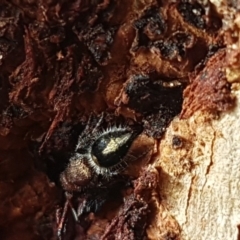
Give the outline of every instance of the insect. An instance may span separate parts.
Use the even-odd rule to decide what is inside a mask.
[[[95,181],[99,181],[99,178],[109,181],[114,176],[115,176],[125,169],[129,161],[130,161],[136,158],[129,152],[129,150],[133,142],[138,135],[139,131],[134,130],[127,126],[115,126],[99,131],[99,128],[103,120],[103,114],[94,128],[91,128],[90,120],[85,129],[79,137],[75,152],[70,161],[65,171],[60,175],[60,180],[64,189],[70,192],[83,190],[90,185],[94,185]]]
[[[102,114],[97,123],[94,123],[93,117],[90,117],[88,122],[84,130],[80,135],[74,153],[70,159],[66,169],[60,174],[60,181],[64,190],[66,191],[68,195],[62,218],[59,222],[58,232],[61,232],[61,228],[63,227],[64,216],[68,208],[72,210],[75,220],[77,221],[83,212],[88,212],[92,210],[96,211],[103,202],[107,191],[110,185],[114,183],[121,173],[127,168],[128,164],[137,158],[131,151],[131,146],[141,131],[140,129],[134,129],[127,125],[113,126],[104,129],[100,126],[103,124],[104,117]],[[85,200],[85,207],[81,202],[81,210],[78,205],[78,210],[76,213],[70,202],[71,197],[74,192],[85,194],[88,193],[92,199],[89,201],[91,205],[87,204],[88,200]]]

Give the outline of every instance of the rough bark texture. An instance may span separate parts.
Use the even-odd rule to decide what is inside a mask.
[[[239,3],[232,1],[194,1],[190,0],[164,1],[153,0],[145,1],[112,0],[86,1],[76,0],[66,1],[62,0],[38,1],[13,0],[0,2],[0,239],[6,240],[23,239],[56,239],[65,200],[68,207],[64,218],[61,239],[141,240],[146,239],[160,240],[175,239],[237,239],[240,217],[238,160],[239,156],[239,90],[240,63],[239,33],[240,26]],[[103,120],[100,125],[100,129],[121,125],[141,129],[141,133],[135,141],[130,153],[137,159],[119,174],[109,180],[93,174],[93,182],[70,195],[65,195],[59,180],[61,172],[71,168],[71,161],[79,136],[87,128],[91,135],[101,116]],[[70,207],[78,213],[78,223],[74,218]]]
[[[240,183],[239,178],[239,143],[240,139],[238,135],[240,111],[239,113],[240,93],[237,91],[238,103],[235,110],[223,115],[218,120],[211,120],[212,116],[203,115],[202,113],[196,114],[187,120],[175,119],[170,125],[159,147],[160,156],[154,166],[158,168],[161,167],[160,180],[160,184],[159,188],[167,208],[171,214],[178,222],[182,230],[181,234],[183,239],[238,239],[238,228],[240,216],[239,202],[239,187]],[[150,232],[153,236],[152,239],[161,239],[159,235],[155,235],[156,228]],[[181,142],[181,146],[174,144],[176,138]],[[161,216],[158,217],[160,222]]]

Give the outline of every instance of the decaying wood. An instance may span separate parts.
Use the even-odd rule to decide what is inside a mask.
[[[234,1],[200,1],[184,0],[170,1],[146,0],[58,1],[27,1],[12,0],[0,2],[0,239],[34,239],[41,240],[57,238],[58,220],[63,224],[63,239],[95,239],[110,240],[119,239],[140,240],[144,239],[168,240],[238,239],[240,219],[239,180],[239,122],[240,114],[239,69],[240,55],[239,39],[240,26],[239,3]],[[112,183],[106,182],[106,186],[87,188],[72,194],[61,220],[61,213],[66,197],[59,182],[59,175],[67,166],[75,148],[79,135],[88,124],[88,119],[94,118],[92,129],[102,111],[104,115],[102,127],[125,124],[141,127],[142,133],[133,144],[139,156],[138,163],[131,163],[124,176],[117,176]],[[82,206],[96,202],[96,206],[74,218],[72,213],[81,212]]]
[[[220,116],[219,119],[213,120],[211,116],[200,114],[196,114],[187,120],[181,120],[177,118],[171,123],[159,147],[159,157],[154,166],[160,169],[160,183],[159,190],[162,195],[162,207],[169,212],[171,216],[175,218],[181,229],[181,235],[182,239],[238,239],[238,228],[240,216],[239,199],[239,187],[240,183],[239,178],[239,143],[240,139],[238,134],[240,113],[239,109],[240,99],[240,93],[236,91],[238,103],[234,110]],[[160,239],[161,233],[156,235],[158,223],[153,229],[149,228],[151,239]],[[181,147],[175,147],[172,140],[178,138],[181,143]],[[161,212],[155,221],[159,222],[163,221],[162,213]]]

